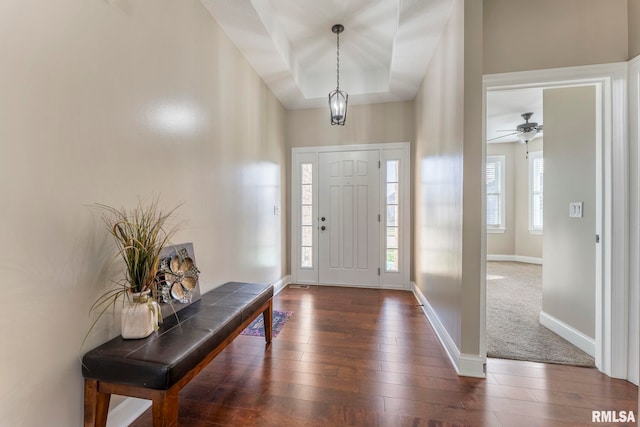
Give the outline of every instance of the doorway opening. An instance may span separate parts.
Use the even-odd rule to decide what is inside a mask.
[[[618,64],[603,65],[491,75],[484,76],[483,89],[486,127],[486,101],[488,92],[529,88],[561,88],[581,86],[595,87],[596,111],[596,135],[595,164],[597,181],[595,192],[596,233],[590,237],[599,241],[595,248],[595,357],[596,367],[609,376],[619,377],[625,375],[626,355],[624,348],[624,336],[627,314],[625,310],[614,310],[613,307],[622,307],[628,285],[625,279],[619,277],[616,271],[625,271],[626,262],[624,233],[625,221],[613,221],[611,217],[625,207],[628,171],[624,165],[626,133],[624,118],[625,114],[624,108],[612,108],[612,105],[624,105],[624,76],[627,70]],[[481,313],[486,316],[487,283],[486,279],[487,235],[483,232],[482,259],[483,265]],[[481,324],[481,350],[486,356],[486,317]],[[486,158],[487,146],[485,140],[482,152]],[[619,207],[613,203],[614,199],[621,201]],[[483,209],[483,220],[487,219]]]
[[[531,88],[488,92],[487,97],[487,327],[487,356],[491,357],[594,367],[595,343],[595,259],[596,212],[595,208],[596,178],[596,98],[594,85],[560,88]],[[581,210],[580,218],[567,218],[567,207],[571,200],[580,200],[580,204],[589,208]]]

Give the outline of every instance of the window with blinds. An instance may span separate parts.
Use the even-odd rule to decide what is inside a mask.
[[[543,185],[544,163],[542,151],[538,151],[529,153],[529,231],[533,233],[539,233],[543,231]]]
[[[486,203],[487,211],[486,213],[487,227],[488,232],[504,232],[505,228],[505,207],[504,196],[505,180],[504,176],[505,162],[505,156],[487,156],[486,173],[486,193],[487,199]]]

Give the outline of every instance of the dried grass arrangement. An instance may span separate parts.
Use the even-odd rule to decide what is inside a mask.
[[[110,307],[114,307],[119,300],[131,302],[132,294],[149,293],[151,299],[156,295],[157,277],[160,261],[160,252],[169,242],[178,229],[177,225],[172,225],[170,221],[180,205],[166,211],[160,209],[158,199],[154,199],[151,203],[145,205],[141,199],[135,208],[129,210],[125,208],[116,208],[102,204],[95,204],[104,211],[102,219],[108,231],[114,238],[117,249],[116,258],[120,257],[124,264],[124,276],[121,280],[114,282],[116,286],[100,295],[90,308],[90,313],[98,313],[90,327],[83,341],[84,342],[99,320]]]

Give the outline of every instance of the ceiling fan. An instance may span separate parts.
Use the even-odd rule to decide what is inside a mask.
[[[514,135],[516,135],[520,143],[527,143],[536,137],[543,129],[543,125],[535,122],[529,122],[529,119],[533,116],[533,112],[527,112],[520,115],[526,121],[515,128],[517,129],[503,130],[497,130],[497,132],[511,132],[511,133],[493,138],[488,140],[487,142]]]

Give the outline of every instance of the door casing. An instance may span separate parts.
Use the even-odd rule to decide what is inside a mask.
[[[411,174],[410,144],[406,142],[400,143],[368,144],[339,146],[303,147],[292,148],[290,208],[291,228],[290,242],[291,252],[291,282],[303,284],[322,284],[319,279],[319,263],[317,242],[319,241],[319,218],[317,209],[319,200],[317,185],[319,181],[318,170],[318,158],[320,153],[336,152],[367,151],[377,150],[380,154],[380,189],[379,212],[381,217],[379,247],[379,263],[380,269],[379,282],[371,284],[346,284],[330,283],[334,286],[350,286],[373,287],[410,290],[411,240]],[[385,211],[384,207],[386,182],[386,177],[384,165],[387,160],[400,160],[400,188],[399,192],[400,206],[400,220],[399,247],[400,253],[399,272],[387,272],[383,266],[384,238]],[[313,193],[314,218],[313,231],[313,266],[309,268],[301,268],[301,168],[302,164],[313,164],[313,183],[315,183]]]

